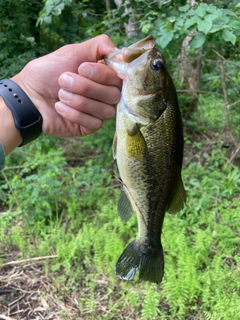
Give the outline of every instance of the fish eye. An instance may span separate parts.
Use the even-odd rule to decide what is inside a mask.
[[[162,62],[160,59],[155,59],[152,61],[152,65],[151,65],[153,69],[153,70],[158,71],[160,71],[161,70]]]

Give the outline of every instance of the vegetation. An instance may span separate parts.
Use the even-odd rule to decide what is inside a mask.
[[[165,275],[162,284],[158,285],[140,282],[136,279],[130,282],[119,280],[114,273],[115,263],[127,243],[137,235],[137,224],[135,216],[124,225],[117,214],[116,203],[120,192],[117,169],[111,154],[111,146],[115,125],[114,120],[108,121],[98,133],[81,139],[58,139],[42,136],[37,141],[15,151],[7,158],[7,166],[0,174],[0,296],[0,315],[21,319],[34,319],[38,317],[46,319],[184,319],[238,320],[240,312],[240,176],[239,131],[240,115],[239,12],[240,8],[237,1],[224,2],[215,1],[210,5],[198,1],[191,9],[187,1],[149,2],[139,0],[120,2],[106,1],[106,5],[98,1],[74,1],[46,0],[44,8],[42,1],[0,1],[0,40],[0,77],[8,77],[18,71],[28,60],[55,49],[63,44],[82,40],[107,31],[117,46],[126,45],[135,41],[126,37],[125,25],[133,16],[136,22],[139,39],[150,33],[154,34],[166,57],[177,88],[183,117],[185,137],[185,148],[183,178],[188,197],[185,209],[174,215],[167,214],[164,222],[163,241],[165,256]],[[184,38],[196,31],[187,50],[188,59],[197,58],[201,61],[201,85],[198,94],[197,109],[189,113],[189,99],[186,94],[190,89],[181,85],[181,48]],[[163,38],[166,32],[172,33],[172,40],[164,45]],[[207,20],[208,24],[204,26],[198,18]],[[126,12],[126,5],[132,10]],[[214,15],[221,16],[217,21]]]

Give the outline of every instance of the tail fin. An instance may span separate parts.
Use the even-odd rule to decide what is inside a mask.
[[[140,266],[139,278],[140,280],[152,282],[156,283],[160,283],[162,279],[164,271],[164,260],[162,246],[160,248],[159,252],[153,255],[152,250],[150,251],[142,250],[142,245],[138,244],[135,239],[128,245],[119,258],[116,265],[115,270],[116,275],[121,279],[126,280],[132,280]]]

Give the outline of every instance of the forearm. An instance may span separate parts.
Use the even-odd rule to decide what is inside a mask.
[[[22,138],[20,132],[16,129],[13,117],[11,112],[4,102],[1,96],[0,97],[0,140],[2,144],[4,149],[5,155],[7,155],[15,148],[21,144],[22,140]]]

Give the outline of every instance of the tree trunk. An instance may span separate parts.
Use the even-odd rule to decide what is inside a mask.
[[[126,23],[124,23],[125,30],[127,38],[134,38],[138,37],[139,33],[138,23],[135,16],[135,11],[131,8],[127,8],[127,4],[128,6],[130,4],[130,0],[126,0],[124,4],[125,10],[123,16],[129,16],[128,22]],[[123,1],[121,0],[114,0],[116,5],[118,8],[122,6],[123,5]]]
[[[180,85],[182,90],[186,91],[186,95],[188,96],[186,108],[185,113],[186,118],[190,118],[191,116],[197,109],[199,97],[199,93],[201,84],[202,66],[200,56],[201,58],[201,49],[198,50],[198,56],[195,58],[190,57],[187,53],[189,49],[189,44],[193,37],[193,35],[189,35],[183,40],[181,52],[180,57]]]
[[[180,83],[181,87],[186,93],[187,98],[185,112],[185,117],[189,119],[193,113],[197,110],[199,98],[199,94],[201,83],[202,68],[201,59],[202,48],[198,49],[196,53],[197,53],[197,57],[195,58],[189,56],[188,51],[190,48],[189,42],[192,40],[196,33],[193,31],[190,35],[186,36],[182,43],[182,47],[180,57],[179,55],[180,61]],[[188,0],[187,3],[193,8],[199,1],[193,0]]]

